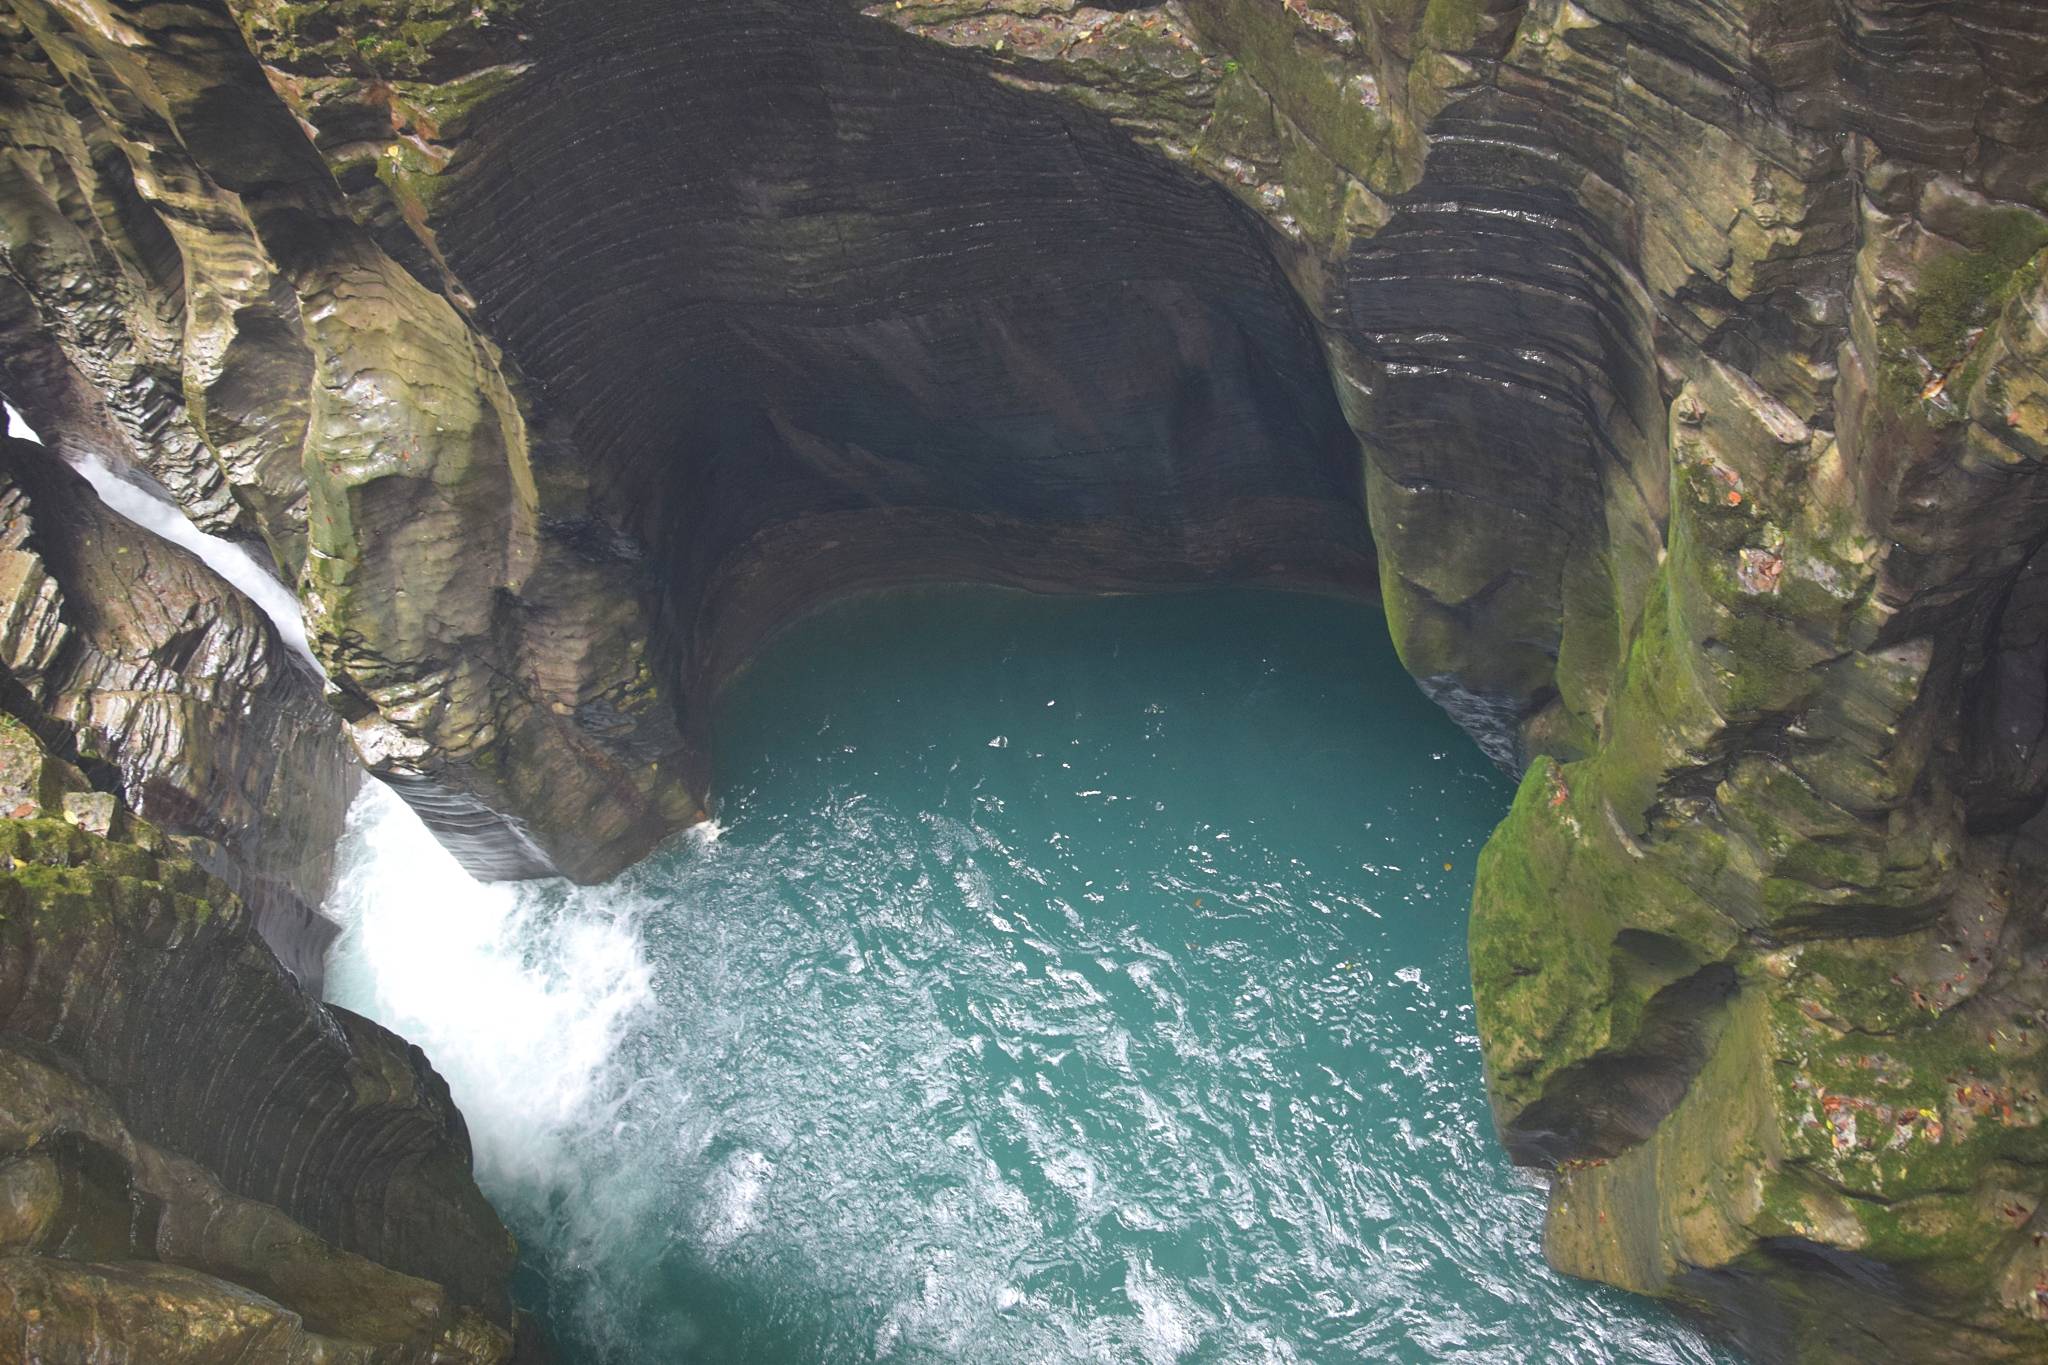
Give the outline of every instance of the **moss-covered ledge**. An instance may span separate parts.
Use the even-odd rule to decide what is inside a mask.
[[[1957,732],[2009,602],[2011,572],[2033,553],[2045,495],[2039,403],[2048,348],[2048,289],[2004,276],[1976,316],[1989,319],[1952,363],[1963,393],[1863,384],[1865,360],[1851,341],[1848,419],[1836,440],[1810,436],[1753,400],[1746,420],[1770,421],[1778,458],[1759,462],[1729,396],[1683,391],[1672,405],[1673,513],[1664,564],[1594,754],[1573,764],[1538,759],[1479,863],[1471,936],[1478,1019],[1498,1118],[1517,1158],[1555,1172],[1545,1251],[1558,1267],[1699,1307],[1764,1359],[2036,1360],[2048,1346],[2048,859],[2048,818],[2017,792],[1974,805],[1964,794],[1998,787]],[[1672,1028],[1668,993],[1711,967],[1732,983],[1706,1027]],[[1888,482],[1871,476],[1876,449],[1902,450]]]

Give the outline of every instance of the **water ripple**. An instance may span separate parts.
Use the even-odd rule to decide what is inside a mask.
[[[722,821],[597,890],[419,888],[424,850],[397,838],[404,814],[367,797],[337,904],[351,922],[332,973],[338,992],[423,1042],[473,1118],[484,1179],[527,1245],[521,1299],[543,1314],[571,1362],[837,1362],[1708,1362],[1721,1357],[1653,1305],[1550,1274],[1539,1260],[1542,1189],[1504,1164],[1485,1105],[1462,945],[1472,859],[1508,799],[1502,783],[1401,675],[1372,615],[1331,602],[1243,595],[1087,603],[949,594],[857,604],[801,630],[759,665],[721,722]],[[433,926],[466,893],[462,935]]]

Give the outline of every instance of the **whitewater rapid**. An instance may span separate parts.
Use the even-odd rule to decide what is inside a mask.
[[[326,977],[328,998],[380,1021],[426,1048],[469,1123],[482,1180],[496,1187],[543,1192],[563,1171],[565,1142],[574,1131],[602,1125],[605,1100],[626,1088],[614,1061],[622,1032],[652,1003],[651,972],[639,934],[645,906],[620,893],[557,881],[485,884],[471,878],[400,798],[375,781],[365,783],[350,812],[325,913],[341,927]]]

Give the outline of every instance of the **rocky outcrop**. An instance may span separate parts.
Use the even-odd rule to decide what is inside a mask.
[[[514,1248],[470,1179],[467,1136],[442,1084],[417,1051],[370,1022],[312,1002],[263,945],[238,899],[70,765],[46,756],[14,717],[0,718],[0,785],[10,805],[0,824],[0,1350],[28,1360],[86,1358],[142,1362],[262,1360],[502,1362],[512,1358],[515,1323],[504,1292]]]
[[[22,114],[10,119],[0,385],[65,441],[118,441],[200,511],[257,533],[302,581],[359,743],[492,872],[607,872],[697,811],[704,702],[777,626],[831,592],[930,574],[1080,587],[1269,576],[1355,590],[1376,574],[1405,664],[1524,784],[1481,869],[1471,939],[1481,1034],[1509,1150],[1557,1174],[1546,1247],[1559,1267],[1693,1303],[1767,1357],[2037,1358],[2045,1348],[2041,897],[2036,892],[2048,709],[2039,574],[2048,341],[2048,12],[2023,0],[1767,0],[1718,7],[1619,0],[1192,0],[1095,8],[1067,0],[669,6],[647,0],[170,5],[15,0],[6,36]]]
[[[608,873],[698,812],[674,776],[679,738],[646,659],[648,592],[636,564],[579,515],[573,481],[555,477],[512,372],[450,299],[423,286],[349,217],[338,186],[220,6],[22,3],[0,29],[19,113],[7,119],[14,213],[0,247],[30,339],[8,343],[6,390],[60,451],[140,458],[181,499],[227,497],[196,509],[256,531],[288,574],[298,568],[321,656],[369,770],[392,780],[480,871],[500,875]],[[134,340],[151,325],[179,339],[171,351]],[[145,351],[154,358],[147,386],[121,367]],[[77,394],[142,394],[82,407]],[[113,451],[91,444],[109,429],[126,441]]]
[[[0,1075],[8,1085],[0,1107],[0,1144],[10,1153],[0,1169],[10,1223],[0,1254],[0,1317],[18,1336],[11,1344],[25,1360],[62,1359],[90,1346],[111,1360],[162,1361],[257,1359],[395,1359],[500,1360],[507,1354],[505,1331],[453,1301],[442,1286],[342,1250],[270,1206],[229,1193],[202,1166],[135,1138],[101,1094],[36,1048],[10,1039],[0,1043]]]
[[[184,841],[187,852],[226,880],[250,909],[264,938],[308,988],[316,991],[333,927],[318,914],[359,770],[313,670],[293,655],[261,612],[189,553],[138,528],[105,507],[86,482],[45,450],[26,442],[6,441],[0,448],[0,655],[10,675],[9,702],[53,748],[72,757],[142,816]]]
[[[1167,155],[1219,179],[1267,219],[1324,335],[1360,439],[1389,620],[1407,665],[1502,757],[1537,757],[1482,864],[1472,932],[1479,1021],[1504,1138],[1518,1159],[1557,1171],[1545,1248],[1558,1267],[1705,1307],[1764,1358],[2034,1359],[2048,1348],[2048,1263],[2043,1263],[2040,993],[2036,738],[2044,695],[2030,561],[2048,528],[2038,489],[2048,165],[2048,26],[2037,6],[1771,3],[1732,11],[1631,4],[1269,5],[1195,0],[1143,10],[943,3],[872,7],[874,17],[974,55],[994,76],[1096,104]]]
[[[2039,829],[2025,771],[1969,742],[2001,673],[2000,639],[2025,655],[2021,570],[2038,540],[2040,427],[2028,431],[2048,301],[2031,270],[1971,304],[1977,346],[1943,360],[1960,399],[1883,352],[1898,307],[1858,281],[1832,433],[1809,427],[1749,388],[1685,389],[1674,406],[1672,547],[1598,753],[1579,764],[1537,763],[1483,863],[1473,929],[1475,977],[1497,1100],[1512,1145],[1539,1112],[1550,1127],[1573,1068],[1644,1051],[1648,1001],[1672,979],[1710,964],[1738,973],[1701,1080],[1630,1119],[1648,1141],[1572,1149],[1553,1196],[1548,1246],[1560,1266],[1633,1286],[1723,1303],[1759,1353],[1904,1351],[1913,1359],[2034,1359],[2043,1349],[2048,1262],[2043,1262],[2040,1002],[2048,983],[2038,888]],[[1877,237],[1858,262],[1866,272],[1894,246]]]

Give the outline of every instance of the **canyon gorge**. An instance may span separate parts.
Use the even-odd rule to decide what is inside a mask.
[[[1756,1361],[2048,1360],[2048,560],[2048,38],[2048,7],[2025,0],[984,0],[8,0],[0,6],[0,393],[25,424],[0,454],[0,1348],[34,1360],[540,1362],[550,1350],[510,1289],[518,1250],[474,1179],[466,1120],[420,1047],[322,996],[336,849],[363,783],[388,785],[474,879],[609,882],[718,808],[714,707],[797,621],[852,593],[964,582],[1076,595],[1250,585],[1377,603],[1404,672],[1518,787],[1475,864],[1469,926],[1472,1026],[1498,1142],[1546,1182],[1541,1254],[1559,1272],[1664,1300]],[[97,487],[173,507],[288,585],[300,612],[283,629],[198,555],[116,515]]]

